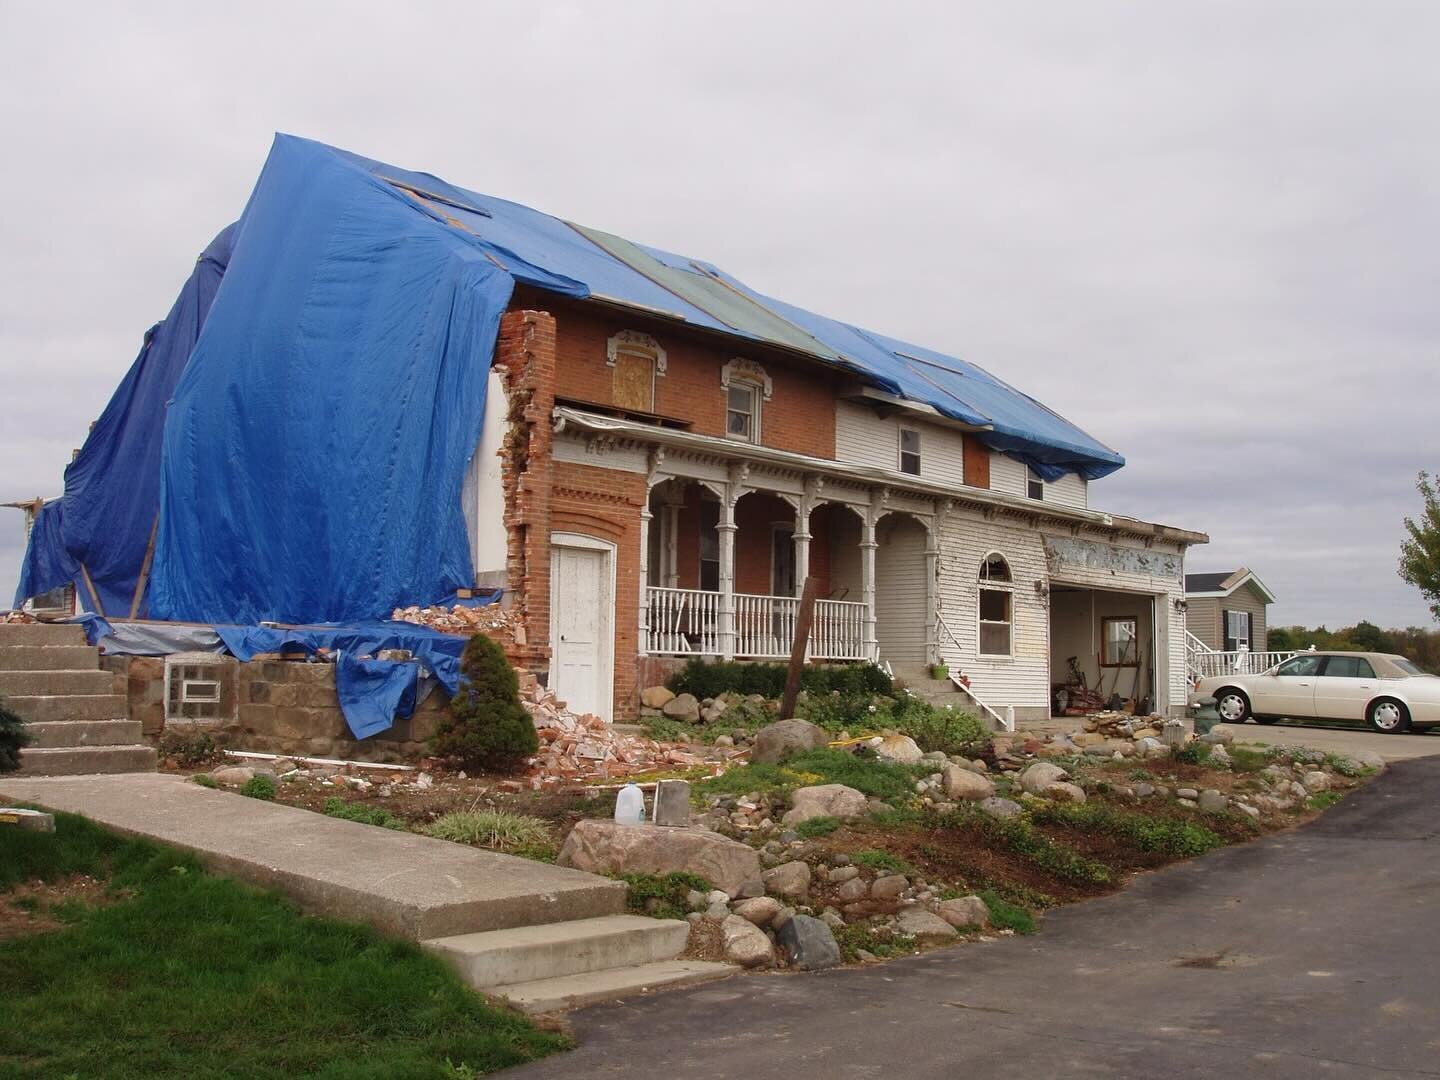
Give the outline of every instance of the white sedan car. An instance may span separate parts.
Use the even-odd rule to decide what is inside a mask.
[[[1201,679],[1192,697],[1192,705],[1201,697],[1213,697],[1223,722],[1238,724],[1252,717],[1259,723],[1272,723],[1282,718],[1366,721],[1375,731],[1390,734],[1440,724],[1440,678],[1425,672],[1403,656],[1363,652],[1305,652],[1256,675],[1230,674]]]

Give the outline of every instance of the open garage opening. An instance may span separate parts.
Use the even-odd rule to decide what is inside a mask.
[[[1156,701],[1157,671],[1161,665],[1157,647],[1155,610],[1156,598],[1150,594],[1104,590],[1052,583],[1050,589],[1050,643],[1051,711],[1055,716],[1082,715],[1104,708],[1120,708],[1140,714],[1150,713]]]

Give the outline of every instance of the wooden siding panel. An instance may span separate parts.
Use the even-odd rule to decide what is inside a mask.
[[[896,416],[880,417],[869,407],[845,401],[836,401],[836,460],[899,472],[899,432],[902,427],[921,431],[921,478],[928,481],[959,486],[965,484],[964,441],[963,433],[935,425]]]
[[[1028,495],[1026,466],[1018,460],[1003,453],[992,451],[990,455],[990,489],[1023,498]],[[1076,473],[1067,473],[1055,482],[1044,481],[1044,501],[1068,508],[1088,509],[1088,483]]]
[[[1214,598],[1196,598],[1187,601],[1186,622],[1187,629],[1209,648],[1218,651],[1222,649],[1223,641],[1219,632],[1219,602]]]
[[[928,638],[925,552],[928,538],[924,527],[913,518],[892,516],[882,519],[877,527],[876,578],[876,631],[881,659],[896,665],[921,665],[927,661],[926,647]]]

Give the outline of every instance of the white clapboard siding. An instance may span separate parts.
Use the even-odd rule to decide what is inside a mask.
[[[993,490],[1020,497],[1028,496],[1027,469],[1022,462],[1004,453],[991,451],[990,486]],[[1088,483],[1076,473],[1065,473],[1058,481],[1044,481],[1044,501],[1069,508],[1088,509]]]
[[[940,538],[939,603],[944,618],[959,640],[958,644],[942,631],[939,636],[940,653],[953,672],[967,674],[975,693],[991,707],[1047,707],[1050,696],[1048,611],[1033,583],[1047,579],[1046,561],[1040,534],[1032,529],[985,521],[980,515],[959,511],[947,517]],[[1000,552],[1011,566],[1013,595],[1012,656],[1008,658],[981,657],[978,652],[979,570],[989,552]]]
[[[876,631],[881,659],[895,665],[913,665],[926,663],[928,629],[926,587],[926,557],[927,535],[923,526],[911,517],[890,515],[882,519],[877,527],[876,576]]]
[[[1088,505],[1088,482],[1075,473],[1067,473],[1054,482],[1045,482],[1044,501],[1071,508],[1086,509]]]
[[[836,401],[836,460],[899,472],[899,431],[902,426],[921,432],[921,453],[920,478],[933,482],[960,485],[964,483],[963,440],[960,432],[924,422],[896,416],[880,417],[868,406],[843,401]]]

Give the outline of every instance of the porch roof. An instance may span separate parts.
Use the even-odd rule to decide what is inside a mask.
[[[688,450],[726,459],[759,464],[931,497],[951,499],[959,503],[1004,510],[1070,526],[1083,525],[1098,529],[1109,529],[1147,539],[1160,539],[1184,545],[1208,543],[1209,535],[1098,511],[1059,506],[980,488],[950,486],[927,481],[908,474],[796,453],[759,445],[598,414],[568,406],[557,406],[553,411],[557,432],[571,428],[596,434],[623,438],[637,443]]]

